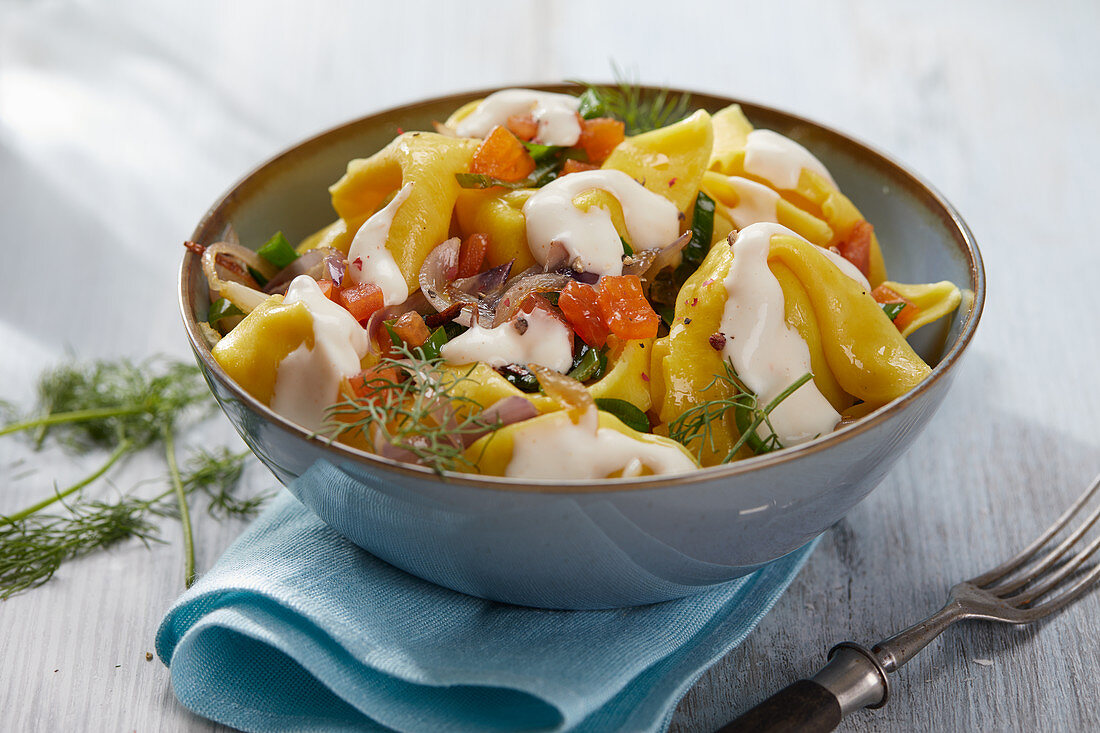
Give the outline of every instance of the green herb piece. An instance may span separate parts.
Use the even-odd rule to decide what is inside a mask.
[[[582,99],[591,91],[590,99],[599,100],[599,113],[592,116],[609,116],[624,122],[625,134],[631,136],[670,125],[687,117],[690,111],[690,94],[673,94],[666,88],[654,91],[641,89],[637,82],[627,77],[617,66],[612,64],[616,85],[605,87],[579,81],[572,81],[586,89],[581,95]],[[592,106],[586,106],[585,110],[591,113],[597,108],[594,101]]]
[[[422,345],[411,349],[412,353],[418,358],[428,360],[439,358],[441,348],[449,339],[445,326],[441,326],[436,328]],[[396,332],[394,326],[396,322],[393,318],[382,322],[393,344],[398,348],[410,349],[408,345]]]
[[[442,326],[448,341],[455,338],[468,330],[469,329],[453,320],[446,323]]]
[[[890,319],[893,322],[904,308],[905,308],[906,304],[902,302],[894,302],[892,303],[885,303],[881,304],[881,308]]]
[[[256,253],[271,263],[281,270],[296,260],[300,256],[289,243],[281,231],[273,235]]]
[[[650,423],[644,412],[628,401],[612,398],[598,398],[594,400],[598,409],[613,415],[628,427],[638,432],[650,433]]]
[[[504,181],[494,177],[483,174],[465,173],[456,173],[455,178],[460,187],[468,189],[484,189],[496,186],[514,190],[522,188],[529,187],[528,179],[514,182]]]
[[[703,192],[699,190],[694,207],[692,222],[692,236],[682,253],[683,262],[692,266],[692,273],[700,265],[710,249],[714,225],[715,203],[713,199]]]
[[[812,373],[805,373],[762,408],[759,404],[759,398],[740,379],[729,360],[724,363],[724,374],[717,374],[707,386],[702,389],[704,393],[720,383],[725,384],[731,392],[730,396],[705,401],[690,408],[669,424],[669,437],[690,448],[692,443],[698,440],[696,455],[701,459],[704,448],[708,446],[715,452],[717,448],[711,428],[712,423],[724,419],[730,410],[734,410],[734,418],[742,435],[720,462],[727,463],[733,460],[742,446],[748,444],[755,454],[777,450],[783,447],[770,423],[769,416],[772,411],[796,390],[812,378]],[[757,430],[765,425],[770,433],[761,439]]]
[[[557,308],[561,292],[559,291],[547,291],[540,294],[553,306]]]
[[[523,144],[534,161],[539,162],[557,153],[562,150],[562,146],[548,145],[544,145],[536,143],[524,142]]]
[[[435,359],[439,357],[441,353],[441,347],[449,340],[445,329],[441,326],[434,330],[424,344],[414,350],[420,358],[428,360]]]
[[[241,316],[245,315],[243,311],[226,298],[220,298],[210,305],[208,316],[208,323],[212,326],[216,326],[218,321],[224,318],[234,316]]]
[[[603,100],[597,88],[589,86],[579,97],[579,107],[578,111],[582,118],[587,119],[591,119],[603,116],[605,113]]]
[[[384,357],[380,362],[381,368],[394,367],[400,376],[395,380],[380,374],[367,380],[363,386],[363,396],[344,400],[328,407],[325,423],[320,433],[334,439],[342,434],[359,435],[376,447],[387,443],[396,450],[406,452],[415,460],[439,473],[461,467],[474,468],[474,463],[466,458],[462,435],[477,435],[498,428],[499,421],[488,422],[482,417],[483,407],[475,400],[462,394],[458,387],[472,380],[470,375],[475,367],[461,374],[446,368],[441,359],[422,359],[405,347],[396,347],[401,358]]]
[[[269,281],[262,273],[250,266],[247,266],[248,272],[251,276],[262,289]]]
[[[634,251],[627,241],[623,237],[619,236],[622,244],[623,250],[625,256],[634,256]]]
[[[574,363],[571,369],[568,373],[569,377],[578,381],[583,382],[591,378],[597,370],[599,366],[599,351],[592,348],[582,342],[580,351],[574,359]]]
[[[496,371],[507,381],[521,391],[527,393],[534,393],[540,391],[541,386],[534,374],[524,366],[515,364],[511,364],[496,368]]]

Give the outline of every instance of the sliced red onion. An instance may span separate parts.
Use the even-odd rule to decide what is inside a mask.
[[[505,426],[533,418],[540,414],[532,402],[525,397],[514,395],[498,401],[483,411],[480,416],[481,421],[487,424],[484,430],[466,433],[462,437],[462,442],[466,448],[478,439],[491,432]]]
[[[496,306],[496,310],[492,326],[498,326],[510,320],[520,308],[524,300],[533,293],[559,291],[570,282],[570,278],[562,273],[540,273],[520,279],[510,286],[501,297]]]
[[[270,294],[285,294],[292,280],[301,275],[307,275],[316,280],[321,278],[326,272],[326,262],[333,257],[344,258],[339,251],[329,247],[321,247],[307,251],[273,276],[264,287],[264,291]]]
[[[513,260],[470,277],[455,280],[450,284],[453,288],[475,297],[488,298],[503,291],[505,285],[508,280],[514,261]]]
[[[419,273],[419,279],[421,290],[430,303],[440,312],[446,309],[456,301],[450,297],[447,286],[454,278],[457,273],[457,267],[461,241],[458,237],[454,237],[435,247],[426,258]]]
[[[207,279],[211,298],[224,297],[246,313],[250,312],[267,298],[266,294],[247,285],[232,279],[223,279],[219,274],[217,261],[218,255],[228,255],[254,268],[266,277],[274,275],[274,268],[254,252],[242,246],[225,242],[219,242],[205,248],[202,255],[202,264],[204,273]]]
[[[623,275],[636,275],[643,278],[654,275],[667,267],[677,264],[680,252],[690,242],[691,233],[687,232],[665,248],[655,248],[641,251],[632,256],[630,264],[623,264]]]
[[[333,250],[333,253],[326,256],[323,261],[324,271],[328,278],[334,282],[336,286],[341,286],[345,275],[347,262],[345,256],[338,251]]]

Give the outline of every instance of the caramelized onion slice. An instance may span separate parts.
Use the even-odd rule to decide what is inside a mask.
[[[582,417],[590,411],[593,416],[596,412],[596,406],[593,397],[581,382],[541,365],[528,363],[527,368],[535,375],[546,394],[556,400],[567,412],[570,418],[575,424],[579,423]]]
[[[235,281],[223,279],[219,274],[217,259],[219,255],[228,255],[244,263],[267,277],[275,274],[273,266],[254,252],[238,244],[219,242],[205,248],[202,257],[202,265],[211,295],[226,298],[244,312],[249,313],[267,298],[267,294]]]

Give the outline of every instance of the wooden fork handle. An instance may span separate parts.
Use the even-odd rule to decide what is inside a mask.
[[[888,698],[889,684],[885,670],[873,653],[858,645],[846,641],[831,650],[828,664],[812,679],[799,680],[780,691],[720,729],[720,733],[783,733],[791,731],[803,731],[807,733],[823,733],[834,730],[846,715],[864,707],[882,707]]]

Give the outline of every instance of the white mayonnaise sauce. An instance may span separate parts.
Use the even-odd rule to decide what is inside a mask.
[[[522,478],[571,479],[599,479],[621,470],[623,477],[639,476],[646,467],[654,474],[686,473],[697,469],[696,464],[678,448],[643,442],[612,429],[599,427],[597,410],[589,408],[575,425],[566,412],[556,412],[534,422],[522,423],[515,429],[513,453],[505,472],[505,476]]]
[[[323,424],[325,410],[338,399],[340,380],[360,372],[360,360],[370,347],[367,333],[348,311],[325,297],[314,279],[306,275],[300,275],[291,282],[284,300],[284,304],[303,303],[313,318],[314,349],[307,349],[304,343],[284,358],[278,365],[271,407],[279,414],[311,430],[319,430]]]
[[[767,266],[771,237],[776,234],[799,236],[779,224],[759,223],[742,229],[733,244],[733,262],[724,283],[728,296],[719,330],[727,337],[722,357],[730,360],[741,379],[758,396],[760,405],[764,406],[805,373],[812,371],[809,348],[797,330],[787,324],[784,309],[784,296],[780,284]],[[840,416],[810,379],[771,412],[770,421],[781,444],[786,447],[810,440],[820,434],[830,432],[840,420]]]
[[[540,144],[562,146],[574,146],[580,137],[581,127],[578,118],[579,98],[571,95],[536,91],[525,89],[507,89],[490,94],[467,116],[457,123],[456,132],[460,137],[485,137],[496,125],[505,125],[509,116],[531,114],[538,125],[538,132],[532,141]]]
[[[381,289],[386,306],[400,305],[409,297],[408,285],[386,244],[395,214],[408,197],[413,186],[411,182],[404,185],[389,203],[364,222],[355,235],[349,248],[347,273],[355,283],[372,282]]]
[[[554,242],[564,245],[574,269],[605,275],[621,275],[623,248],[608,211],[602,207],[593,207],[586,212],[579,210],[572,201],[580,193],[593,189],[601,189],[610,193],[619,201],[634,251],[668,247],[679,235],[679,211],[671,201],[647,189],[625,173],[609,169],[573,173],[556,179],[540,189],[525,202],[523,210],[529,247],[534,258],[545,266]]]
[[[569,329],[558,320],[541,308],[535,308],[528,314],[520,312],[512,320],[493,328],[483,328],[475,320],[470,329],[452,339],[441,347],[441,355],[449,364],[465,364],[480,362],[496,367],[512,364],[526,365],[533,362],[562,373],[568,372],[572,365],[573,355]]]
[[[778,223],[777,214],[777,205],[781,197],[776,191],[764,185],[739,176],[730,176],[725,179],[728,185],[737,193],[738,199],[737,205],[728,209],[734,224],[739,230],[755,223]]]
[[[745,171],[768,181],[781,190],[795,190],[803,168],[813,171],[837,189],[836,183],[822,163],[800,144],[771,130],[754,130],[748,134],[745,149],[744,167]]]

